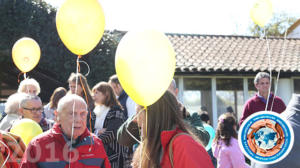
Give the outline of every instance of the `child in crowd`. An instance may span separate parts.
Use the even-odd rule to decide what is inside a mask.
[[[213,154],[216,159],[217,157],[218,163],[218,168],[249,168],[249,166],[245,163],[245,159],[243,154],[240,149],[238,144],[236,128],[237,126],[235,117],[230,113],[224,113],[226,114],[222,114],[219,118],[218,125],[215,138],[212,145]]]

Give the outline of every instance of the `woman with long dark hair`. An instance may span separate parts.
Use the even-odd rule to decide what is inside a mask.
[[[142,141],[141,143],[135,152],[132,164],[133,167],[147,167],[151,168],[162,167],[176,167],[180,168],[184,167],[199,168],[212,168],[213,166],[209,156],[199,140],[190,130],[184,123],[182,115],[179,109],[178,103],[174,95],[167,90],[162,97],[156,102],[154,104],[147,107],[147,113],[143,106],[137,106],[137,112],[139,112],[137,121],[142,133]]]

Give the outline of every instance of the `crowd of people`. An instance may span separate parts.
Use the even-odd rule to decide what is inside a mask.
[[[269,93],[270,83],[270,77],[267,73],[261,72],[255,76],[254,84],[257,89],[257,94],[245,103],[243,113],[239,123],[231,111],[219,116],[217,128],[214,129],[211,125],[207,109],[202,109],[200,113],[190,114],[182,103],[177,98],[178,90],[174,79],[170,84],[169,88],[158,101],[148,107],[144,107],[137,104],[126,94],[119,81],[117,75],[111,76],[107,82],[101,81],[90,89],[86,77],[79,73],[72,73],[68,79],[69,89],[61,87],[54,90],[49,102],[44,105],[38,95],[41,91],[39,84],[35,79],[31,78],[24,79],[20,84],[17,93],[12,94],[7,100],[0,124],[1,135],[11,137],[9,131],[17,121],[26,118],[33,120],[42,128],[43,133],[32,139],[21,154],[22,158],[16,159],[11,153],[16,152],[11,148],[3,150],[3,145],[0,145],[1,153],[0,160],[1,164],[7,167],[33,168],[38,167],[106,167],[120,168],[159,167],[232,168],[289,167],[288,165],[300,165],[297,159],[297,151],[300,147],[296,144],[287,158],[274,165],[262,165],[251,163],[243,154],[238,144],[238,128],[250,115],[260,111],[271,110],[283,115],[291,122],[294,132],[300,128],[298,113],[300,104],[299,97],[295,95],[287,109],[284,103],[279,97]],[[297,133],[294,139],[299,139]],[[15,140],[19,136],[13,135]]]

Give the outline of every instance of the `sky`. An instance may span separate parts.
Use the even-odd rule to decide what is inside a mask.
[[[108,30],[115,30],[113,29],[128,31],[138,29],[155,29],[167,33],[207,34],[214,35],[249,35],[249,27],[253,22],[250,17],[250,10],[253,6],[256,0],[98,0],[103,8],[106,22],[105,29]],[[300,18],[300,12],[299,8],[300,4],[300,0],[271,0],[274,13],[280,13],[285,12],[291,17]],[[65,0],[44,0],[48,3],[58,8]]]

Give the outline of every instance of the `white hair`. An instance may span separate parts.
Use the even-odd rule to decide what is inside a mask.
[[[87,105],[83,98],[75,94],[67,94],[67,95],[61,98],[58,103],[57,108],[57,112],[59,113],[63,111],[68,107],[69,107],[69,103],[71,103],[75,101],[79,101],[83,103],[84,103],[86,109],[87,109]]]
[[[20,106],[20,104],[22,100],[27,94],[23,93],[15,93],[11,95],[10,95],[7,100],[5,106],[5,110],[3,111],[7,114],[18,114]]]
[[[23,93],[24,95],[20,101],[20,108],[24,108],[28,101],[37,100],[41,102],[41,101],[40,97],[35,95],[31,95]]]
[[[37,91],[36,95],[39,95],[40,91],[40,86],[39,84],[35,79],[31,78],[27,78],[20,82],[18,89],[18,93],[22,93],[21,92],[25,93],[27,88],[26,87],[26,86],[31,85],[35,86]]]

